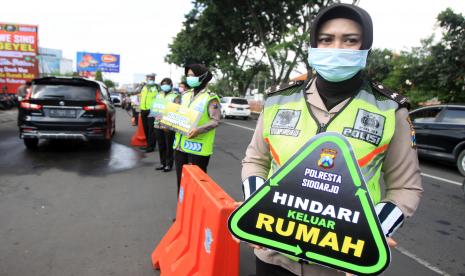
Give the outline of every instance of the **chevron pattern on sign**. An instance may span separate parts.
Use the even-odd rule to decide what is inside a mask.
[[[185,141],[184,146],[185,149],[197,152],[200,152],[202,149],[202,144],[200,143],[188,141]]]

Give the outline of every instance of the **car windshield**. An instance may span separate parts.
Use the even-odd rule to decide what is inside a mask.
[[[96,92],[95,88],[86,86],[61,85],[51,85],[41,84],[39,85],[34,85],[31,98],[36,99],[40,99],[51,98],[69,100],[95,100]]]
[[[232,104],[236,104],[247,105],[248,103],[249,102],[245,99],[244,99],[234,98],[236,99],[232,99],[231,102]]]

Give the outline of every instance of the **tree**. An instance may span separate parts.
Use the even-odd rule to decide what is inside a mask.
[[[104,82],[103,81],[103,79],[102,72],[100,70],[97,70],[95,74],[95,80],[100,81]]]
[[[244,94],[256,74],[269,69],[271,78],[269,84],[277,83],[288,79],[296,64],[303,61],[308,65],[306,58],[307,54],[304,46],[309,40],[308,32],[311,21],[320,8],[337,1],[327,0],[314,0],[310,1],[300,0],[283,1],[273,0],[239,0],[235,1],[213,0],[195,0],[193,9],[186,16],[183,28],[169,47],[171,51],[166,57],[166,61],[176,64],[180,66],[193,62],[199,62],[218,70],[217,77],[226,79],[228,86]]]
[[[449,8],[442,12],[437,17],[439,25],[443,30],[443,36],[441,41],[435,45],[431,47],[431,55],[434,61],[434,72],[437,76],[437,88],[441,88],[446,93],[441,97],[445,100],[451,102],[461,102],[465,101],[465,18],[461,13],[456,14]]]
[[[116,87],[115,81],[114,83],[113,81],[109,79],[106,79],[103,81],[105,85],[107,88],[111,88]]]
[[[465,96],[465,44],[465,17],[461,14],[456,14],[451,9],[447,9],[438,15],[438,24],[442,29],[442,36],[439,42],[434,42],[434,35],[422,40],[421,46],[411,48],[410,51],[403,51],[399,53],[395,53],[388,50],[373,49],[370,55],[366,71],[372,79],[383,82],[387,86],[400,92],[408,95],[413,105],[436,97],[443,102],[465,102]]]
[[[370,79],[374,81],[381,82],[387,78],[393,69],[393,62],[394,54],[391,50],[385,49],[372,49],[369,56],[367,63],[366,72],[370,78]]]

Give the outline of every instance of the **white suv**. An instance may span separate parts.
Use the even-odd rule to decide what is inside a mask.
[[[231,97],[223,97],[220,101],[221,105],[221,109],[222,117],[226,118],[230,116],[244,118],[242,119],[247,120],[251,114],[250,107],[247,100],[245,98]]]

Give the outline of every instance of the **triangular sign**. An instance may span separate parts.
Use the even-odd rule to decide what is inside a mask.
[[[364,180],[350,144],[345,137],[339,134],[330,132],[317,135],[311,139],[229,217],[229,228],[233,235],[242,240],[284,253],[293,260],[298,258],[360,275],[380,274],[388,265],[390,260],[390,252],[378,220]]]

